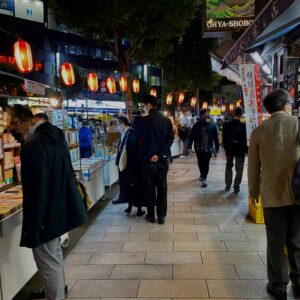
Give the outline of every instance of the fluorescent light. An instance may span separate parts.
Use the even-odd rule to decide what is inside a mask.
[[[272,72],[272,70],[269,65],[265,63],[262,67],[262,70],[268,75],[270,75]]]
[[[261,65],[265,62],[264,61],[260,54],[259,53],[255,51],[255,52],[250,53],[251,58],[257,63]]]

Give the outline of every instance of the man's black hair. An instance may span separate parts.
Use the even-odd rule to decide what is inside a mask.
[[[238,107],[237,106],[234,110],[234,116],[238,117],[242,117],[243,113],[243,112],[242,108]]]
[[[27,107],[20,105],[15,105],[12,109],[12,116],[13,118],[17,118],[22,122],[26,122],[31,120],[35,117],[34,116],[31,110]]]
[[[285,106],[291,102],[291,98],[289,93],[286,90],[282,89],[276,89],[270,93],[264,98],[263,102],[264,106],[268,112],[269,113],[271,114],[283,110]]]
[[[121,123],[125,125],[126,126],[130,126],[130,123],[127,117],[121,116],[119,118],[118,116],[119,123]]]
[[[41,119],[43,119],[45,121],[49,121],[49,118],[47,114],[45,113],[37,113],[34,117]]]
[[[148,94],[144,96],[142,100],[142,103],[145,104],[150,104],[154,107],[157,107],[158,103],[157,98],[152,95],[148,95]]]
[[[207,113],[207,109],[204,109],[200,111],[200,115],[201,117],[205,114]]]

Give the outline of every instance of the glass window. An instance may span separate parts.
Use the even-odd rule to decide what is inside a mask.
[[[96,58],[100,58],[102,57],[101,53],[102,55],[101,50],[100,48],[96,48]]]
[[[114,60],[114,56],[112,52],[112,51],[107,50],[103,50],[103,59],[109,61],[110,61]]]
[[[69,46],[70,45],[66,44],[64,46],[64,52],[65,54],[69,54]]]
[[[88,56],[89,51],[88,53],[88,48],[89,47],[83,46],[82,50],[83,48],[83,54],[84,56]]]
[[[76,55],[82,55],[82,46],[80,45],[76,45]]]
[[[76,48],[74,44],[70,44],[69,47],[69,54],[76,54]]]
[[[161,86],[161,78],[158,76],[151,76],[150,83],[151,81],[151,85],[156,86]]]
[[[95,56],[95,47],[89,47],[89,52],[88,56],[94,58]]]

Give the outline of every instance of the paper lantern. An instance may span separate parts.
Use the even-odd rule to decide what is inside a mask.
[[[128,88],[127,79],[125,76],[121,76],[119,80],[119,81],[120,90],[123,92],[127,92]]]
[[[197,102],[197,98],[196,97],[192,97],[191,100],[191,106],[194,107],[195,107]]]
[[[63,81],[64,85],[69,86],[70,86],[74,85],[75,81],[75,77],[73,67],[71,63],[65,62],[67,63],[63,63],[60,68],[61,77]]]
[[[157,97],[157,92],[155,88],[152,88],[150,91],[150,95],[155,96],[153,97]]]
[[[236,104],[237,107],[241,107],[241,100],[238,100]]]
[[[203,102],[202,109],[207,109],[208,108],[208,104],[205,100],[205,102]]]
[[[226,111],[226,105],[222,105],[221,109],[223,113],[224,112]]]
[[[32,71],[33,67],[33,62],[31,48],[29,44],[27,42],[23,41],[19,41],[15,43],[14,44],[13,49],[16,62],[19,71],[24,73]]]
[[[109,93],[112,94],[116,93],[116,85],[114,77],[111,76],[107,78],[106,82],[107,88]]]
[[[166,103],[167,105],[171,105],[172,103],[173,98],[172,94],[168,94],[166,99]]]
[[[140,89],[139,81],[140,80],[137,79],[133,80],[132,87],[133,85],[133,92],[135,93],[139,93]]]
[[[229,105],[229,110],[232,111],[234,110],[234,105],[232,104]]]
[[[181,103],[179,104],[183,103],[185,97],[184,93],[180,93],[178,99],[178,103]]]
[[[90,91],[94,92],[98,90],[98,81],[97,74],[93,72],[89,72],[91,73],[88,73],[87,78],[87,84]]]

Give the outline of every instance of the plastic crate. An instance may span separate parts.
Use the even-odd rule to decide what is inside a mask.
[[[249,211],[249,215],[253,221],[257,224],[264,224],[264,218],[263,211],[263,207],[262,207],[260,199],[259,200],[255,200],[255,206],[249,198],[248,203]]]

